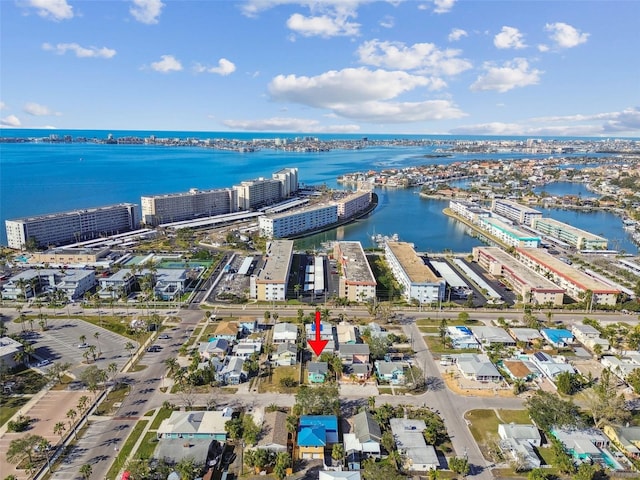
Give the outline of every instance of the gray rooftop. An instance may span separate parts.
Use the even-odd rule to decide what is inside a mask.
[[[369,284],[376,285],[376,281],[366,257],[364,251],[360,242],[352,241],[337,242],[336,247],[339,251],[341,256],[338,260],[342,266],[342,274],[348,283],[365,284]]]
[[[262,268],[258,274],[256,282],[261,283],[282,283],[286,285],[288,278],[288,274],[292,257],[294,242],[290,240],[275,240],[268,243],[267,250]]]

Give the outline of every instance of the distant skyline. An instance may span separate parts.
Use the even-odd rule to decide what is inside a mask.
[[[193,1],[161,0],[75,1],[70,0],[4,0],[0,1],[0,127],[23,128],[331,133],[640,137],[640,29],[640,1],[552,1],[426,0],[422,1],[318,0],[301,1],[285,0]]]

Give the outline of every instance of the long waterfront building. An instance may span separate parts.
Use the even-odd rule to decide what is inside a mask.
[[[567,224],[551,218],[535,218],[532,227],[544,234],[562,241],[580,250],[606,250],[608,247],[608,239],[577,228]]]
[[[200,190],[193,188],[187,192],[148,196],[141,197],[142,213],[142,219],[145,224],[155,226],[162,224],[194,219],[198,217],[222,215],[235,212],[237,207],[237,191],[231,188],[207,190]]]
[[[533,236],[523,231],[496,218],[490,217],[484,217],[480,219],[480,226],[485,230],[508,246],[519,247],[529,247],[538,248],[540,244],[541,238]]]
[[[49,246],[59,246],[129,231],[138,228],[140,221],[138,205],[129,203],[123,203],[114,205],[76,210],[35,216],[5,221],[8,244],[9,248],[24,249],[31,238],[38,247]]]
[[[269,238],[285,238],[305,232],[319,229],[337,222],[338,220],[338,208],[336,204],[314,206],[291,212],[283,212],[278,214],[259,217],[259,223],[260,235]]]
[[[348,218],[367,208],[371,203],[371,198],[372,196],[370,191],[357,191],[341,199],[336,202],[338,208],[337,212],[340,219]]]
[[[494,199],[493,201],[491,210],[496,213],[496,214],[515,221],[520,224],[531,226],[534,220],[542,217],[542,212],[539,211],[532,208],[507,199]]]
[[[425,264],[423,260],[415,251],[412,245],[406,242],[385,242],[385,257],[395,278],[403,287],[403,295],[408,301],[417,300],[420,304],[438,302],[444,300],[446,283],[444,279],[438,276]]]

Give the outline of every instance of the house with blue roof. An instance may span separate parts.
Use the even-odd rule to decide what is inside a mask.
[[[574,342],[574,338],[572,333],[568,330],[564,329],[542,329],[540,332],[544,339],[552,345],[556,347],[565,347]]]
[[[338,427],[337,416],[333,415],[309,415],[300,417],[297,433],[297,444],[300,459],[320,459],[324,461],[324,457],[325,447],[338,442]]]

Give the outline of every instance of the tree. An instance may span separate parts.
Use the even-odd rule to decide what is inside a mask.
[[[362,478],[365,480],[406,480],[406,477],[398,472],[396,468],[390,463],[375,462],[375,459],[365,459],[362,464]]]
[[[331,458],[337,461],[341,461],[344,457],[345,453],[344,446],[342,443],[337,443],[333,445],[332,449]]]
[[[580,416],[578,407],[570,401],[562,400],[559,396],[544,391],[538,390],[534,395],[525,401],[525,406],[531,418],[540,429],[547,431],[555,426],[559,427],[568,426],[578,426],[582,421]]]
[[[124,347],[128,352],[131,358],[132,354],[133,356],[133,352],[136,348],[135,345],[131,342],[127,342]]]
[[[91,365],[83,370],[80,374],[79,378],[87,387],[94,395],[98,388],[99,384],[105,382],[108,377],[106,371],[99,368],[95,365]]]
[[[301,413],[307,415],[335,415],[339,413],[340,409],[340,405],[338,395],[338,385],[325,384],[312,387],[304,385],[300,387],[296,395],[296,405],[299,406]]]
[[[548,480],[548,476],[546,472],[542,469],[538,468],[535,468],[529,472],[528,477],[527,475],[527,480]]]
[[[236,417],[238,418],[233,418],[225,423],[225,430],[228,434],[231,439],[234,440],[240,439],[242,437],[243,429],[243,423],[241,417]]]
[[[277,479],[282,480],[285,478],[287,469],[291,464],[291,460],[290,455],[286,452],[279,452],[276,456],[274,469],[274,473]]]
[[[176,464],[175,469],[180,476],[181,480],[192,480],[196,477],[199,470],[199,466],[196,462],[192,456],[183,458]]]
[[[39,452],[43,452],[45,456],[49,473],[51,473],[51,466],[50,461],[49,450],[51,449],[51,445],[47,439],[41,436],[37,443],[37,447]]]
[[[99,343],[100,332],[98,331],[96,331],[93,336],[96,339],[98,351],[98,356],[100,356],[102,352],[101,353],[100,341]]]
[[[592,395],[589,397],[588,401],[594,424],[598,428],[602,428],[604,425],[612,423],[624,423],[632,416],[626,406],[625,398],[622,394],[618,395],[616,381],[614,376],[608,368],[604,368],[598,383],[594,386]]]
[[[77,408],[82,412],[84,412],[87,406],[90,398],[85,395],[82,395],[78,400]]]
[[[7,461],[13,464],[19,464],[25,457],[28,457],[29,464],[33,464],[33,448],[40,443],[44,438],[40,436],[31,434],[27,434],[26,436],[14,439],[10,443],[6,455]]]
[[[453,457],[449,459],[449,468],[454,472],[463,476],[466,476],[470,469],[470,466],[467,458],[461,457]]]
[[[597,476],[595,475],[599,472],[599,468],[597,466],[584,463],[580,464],[580,465],[575,473],[574,480],[592,480]]]
[[[66,414],[66,416],[69,420],[69,427],[70,431],[72,429],[75,422],[75,418],[77,417],[77,411],[73,409],[69,409]],[[75,433],[76,437],[74,438],[77,438],[77,432]]]
[[[89,464],[85,464],[80,467],[79,472],[81,476],[84,480],[88,480],[90,477],[92,473],[92,466]]]
[[[254,445],[256,444],[261,430],[260,426],[256,425],[254,421],[252,416],[245,414],[242,419],[242,438],[244,442],[248,445]]]
[[[469,321],[470,317],[468,312],[464,311],[458,314],[458,321],[462,323],[466,323]]]
[[[58,383],[62,383],[62,378],[65,373],[72,365],[68,362],[54,362],[50,367],[46,374],[49,379]]]
[[[636,368],[631,372],[627,375],[627,382],[633,389],[636,394],[640,393],[640,368]]]
[[[66,430],[65,424],[62,422],[58,422],[54,425],[53,429],[53,433],[60,436],[62,438],[63,435]]]
[[[579,374],[569,372],[565,371],[566,372],[562,372],[556,376],[556,385],[559,392],[566,395],[572,395],[579,391],[582,387],[582,382]]]

